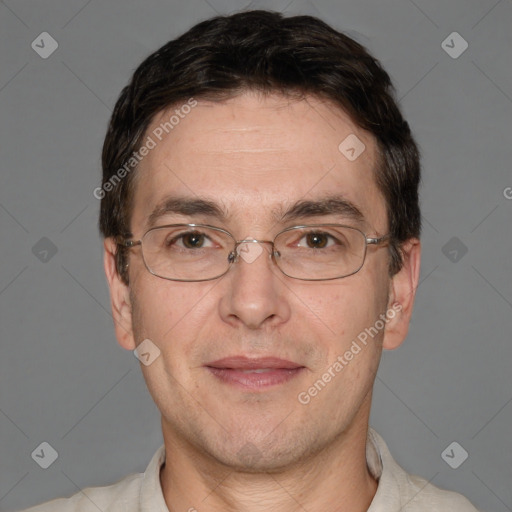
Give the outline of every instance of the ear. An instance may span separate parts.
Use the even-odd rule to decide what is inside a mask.
[[[111,237],[104,240],[104,268],[110,291],[111,305],[116,335],[119,344],[124,348],[128,350],[134,350],[136,346],[134,339],[132,325],[132,312],[129,289],[129,286],[123,282],[117,270],[116,263],[116,243]]]
[[[394,316],[388,315],[389,320],[384,331],[383,348],[389,350],[395,349],[401,345],[407,335],[412,314],[415,296],[419,280],[421,253],[421,244],[419,240],[414,238],[407,241],[402,245],[403,263],[401,270],[392,277],[388,302],[388,312],[394,311]]]

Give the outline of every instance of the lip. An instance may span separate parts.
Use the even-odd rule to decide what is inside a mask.
[[[255,358],[250,358],[243,356],[233,356],[214,361],[205,365],[212,375],[225,384],[249,390],[257,391],[284,384],[300,374],[305,367],[291,361],[273,357]]]
[[[295,363],[291,361],[273,357],[251,358],[244,356],[231,356],[211,362],[206,365],[208,367],[228,369],[246,370],[263,368],[276,369],[294,369],[302,367],[302,365]]]

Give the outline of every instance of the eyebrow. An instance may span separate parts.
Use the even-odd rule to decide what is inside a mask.
[[[337,195],[315,200],[298,200],[292,207],[282,214],[282,221],[298,220],[309,217],[318,217],[332,215],[340,216],[353,221],[361,223],[365,221],[365,216],[355,204],[341,196]]]
[[[186,216],[203,215],[215,218],[221,220],[225,220],[228,216],[226,212],[217,204],[211,201],[197,198],[173,197],[167,197],[156,206],[148,217],[147,226],[149,228],[153,227],[162,216],[169,214],[177,214]]]
[[[275,217],[280,222],[299,221],[306,218],[334,215],[360,223],[365,221],[364,215],[356,205],[342,196],[337,195],[313,200],[299,200],[286,210],[282,206],[272,210]],[[214,218],[224,222],[229,216],[222,206],[208,199],[180,197],[171,196],[164,199],[154,208],[147,220],[147,227],[152,228],[160,218],[168,214],[176,214],[186,216],[194,216],[201,215]]]

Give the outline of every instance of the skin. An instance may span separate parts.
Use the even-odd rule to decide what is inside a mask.
[[[366,511],[378,487],[366,466],[365,449],[373,385],[382,350],[397,348],[407,335],[420,268],[420,241],[413,239],[404,244],[404,267],[392,278],[388,275],[389,253],[385,247],[369,246],[364,268],[352,276],[332,281],[306,282],[285,277],[264,252],[252,264],[239,259],[225,276],[214,281],[186,283],[165,280],[151,275],[144,266],[139,247],[133,249],[129,262],[129,286],[124,284],[115,270],[113,240],[105,239],[105,269],[110,288],[117,337],[121,346],[130,351],[148,337],[162,352],[151,365],[141,367],[150,392],[162,414],[162,426],[167,458],[160,476],[165,499],[170,510],[227,511],[268,511],[296,511],[302,507],[309,512],[335,510]],[[159,219],[158,225],[185,222],[209,223],[228,230],[239,240],[247,238],[271,240],[279,230],[294,224],[326,222],[355,224],[337,214],[282,224],[276,212],[287,209],[299,199],[317,199],[336,193],[355,203],[366,217],[360,228],[369,236],[383,236],[388,230],[385,202],[375,183],[376,145],[372,135],[356,126],[342,110],[313,96],[300,100],[248,92],[222,103],[201,101],[139,164],[131,224],[134,239],[141,239],[151,210],[168,194],[213,200],[228,212],[227,220],[171,214]],[[203,366],[209,362],[232,355],[255,357],[273,356],[299,363],[306,369],[289,382],[254,393],[222,383]],[[346,352],[357,335],[395,304],[402,309],[307,406],[300,403],[296,397],[317,381],[338,356]],[[367,148],[353,163],[338,151],[338,146],[349,134],[356,134]],[[154,118],[148,134],[172,113],[171,109]]]

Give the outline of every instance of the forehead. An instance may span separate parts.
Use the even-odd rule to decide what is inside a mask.
[[[139,164],[134,190],[132,224],[132,231],[137,232],[144,228],[155,209],[168,197],[174,197],[206,200],[216,203],[230,221],[264,227],[265,223],[272,223],[300,200],[313,200],[335,196],[344,198],[362,211],[367,225],[381,231],[386,229],[384,201],[375,184],[374,170],[377,159],[376,145],[373,136],[360,128],[340,109],[327,102],[311,96],[299,101],[276,95],[263,96],[255,93],[244,94],[222,102],[197,101],[196,107],[183,109],[178,105],[156,115],[146,133],[145,140],[151,139],[153,147]]]

